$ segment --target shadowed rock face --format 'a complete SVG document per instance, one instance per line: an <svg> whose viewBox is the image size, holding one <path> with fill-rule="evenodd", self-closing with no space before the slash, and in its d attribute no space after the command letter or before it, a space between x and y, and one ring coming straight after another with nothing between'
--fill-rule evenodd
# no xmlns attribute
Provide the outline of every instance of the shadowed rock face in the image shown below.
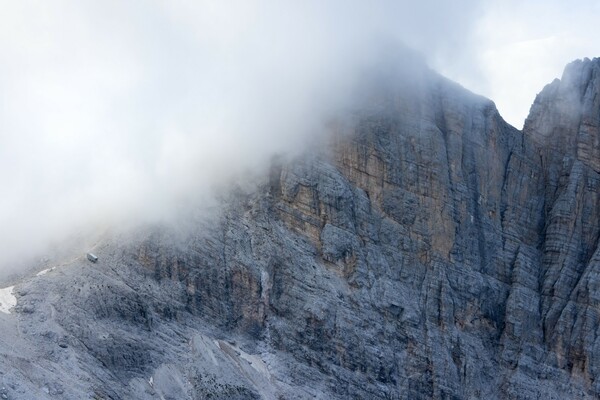
<svg viewBox="0 0 600 400"><path fill-rule="evenodd" d="M475 95L425 69L407 76L386 72L360 90L361 101L354 111L330 123L329 146L293 161L277 161L257 191L231 193L221 212L182 234L170 229L158 229L112 240L93 250L100 260L93 265L81 259L17 286L16 316L3 317L13 340L11 349L0 341L3 384L14 398L50 398L60 391L61 398L330 398L448 399L499 398L535 399L594 398L600 397L599 280L600 195L600 58L570 63L563 76L538 94L522 133L504 122L491 101Z"/></svg>

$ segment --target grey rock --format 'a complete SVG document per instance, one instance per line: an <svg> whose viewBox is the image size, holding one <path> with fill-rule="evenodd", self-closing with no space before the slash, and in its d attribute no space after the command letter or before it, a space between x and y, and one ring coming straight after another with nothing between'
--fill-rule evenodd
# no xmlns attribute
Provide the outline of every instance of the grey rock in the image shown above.
<svg viewBox="0 0 600 400"><path fill-rule="evenodd" d="M107 240L94 250L102 263L91 264L83 257L17 285L18 302L13 315L0 315L4 335L0 340L0 380L12 398L242 399L371 398L394 399L555 399L600 397L600 276L600 58L570 63L561 79L547 86L537 97L522 132L505 123L491 101L475 95L423 68L410 81L387 70L383 79L390 84L367 84L355 110L333 122L328 146L292 160L277 160L256 191L239 188L223 199L223 207L214 216L187 220L186 227L148 227Z"/></svg>

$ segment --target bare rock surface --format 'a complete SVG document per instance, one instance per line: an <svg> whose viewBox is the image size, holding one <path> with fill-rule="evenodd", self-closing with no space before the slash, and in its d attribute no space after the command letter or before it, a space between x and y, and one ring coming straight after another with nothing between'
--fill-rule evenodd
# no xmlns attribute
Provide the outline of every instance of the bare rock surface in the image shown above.
<svg viewBox="0 0 600 400"><path fill-rule="evenodd" d="M332 122L327 147L295 159L276 161L257 190L234 190L212 216L187 222L191 229L152 227L104 240L94 250L99 262L92 264L82 257L15 285L17 304L9 314L0 314L0 395L13 399L310 399L432 399L555 399L600 397L600 247L600 58L570 63L561 79L549 84L537 97L522 132L503 121L494 104L423 68L408 79L392 69L375 75L361 91L361 106Z"/></svg>

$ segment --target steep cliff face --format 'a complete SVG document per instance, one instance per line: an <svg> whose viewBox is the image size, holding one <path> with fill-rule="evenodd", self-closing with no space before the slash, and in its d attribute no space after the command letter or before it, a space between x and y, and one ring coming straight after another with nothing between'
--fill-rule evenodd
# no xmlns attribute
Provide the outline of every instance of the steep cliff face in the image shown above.
<svg viewBox="0 0 600 400"><path fill-rule="evenodd" d="M600 59L577 61L567 66L561 80L548 85L537 97L524 127L524 133L538 143L544 171L545 199L543 241L541 245L540 286L539 291L541 296L540 311L543 337L547 347L555 354L553 362L560 368L583 380L598 396L600 385L597 381L599 370L599 359L597 334L598 324L598 240L600 232L599 220L600 148Z"/></svg>
<svg viewBox="0 0 600 400"><path fill-rule="evenodd" d="M9 332L15 337L12 350L3 350L2 365L13 368L0 377L13 397L44 396L116 398L417 398L597 398L600 394L599 370L600 228L600 58L570 63L563 76L538 94L522 133L504 122L491 101L472 94L424 68L407 79L388 71L375 77L361 91L360 107L330 123L329 146L293 160L277 161L257 191L233 193L213 219L197 221L193 230L156 229L109 241L95 250L101 259L96 266L79 260L17 286L18 302Z"/></svg>

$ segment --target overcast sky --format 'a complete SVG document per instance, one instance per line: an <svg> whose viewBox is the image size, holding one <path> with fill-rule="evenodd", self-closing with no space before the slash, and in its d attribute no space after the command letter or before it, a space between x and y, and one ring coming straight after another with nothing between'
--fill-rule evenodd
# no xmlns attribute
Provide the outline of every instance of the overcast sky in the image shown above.
<svg viewBox="0 0 600 400"><path fill-rule="evenodd" d="M520 129L536 93L561 73L565 64L575 58L599 56L599 2L588 0L573 2L493 0L419 1L355 0L133 1L0 0L0 268L17 258L89 226L139 218L164 218L183 201L204 193L214 183L245 170L260 168L272 153L300 148L311 134L318 134L323 115L343 98L354 77L354 66L366 60L374 38L391 37L421 51L430 66L471 90L494 100L505 119Z"/></svg>
<svg viewBox="0 0 600 400"><path fill-rule="evenodd" d="M454 57L450 48L448 53L442 52L439 56L433 55L430 61L437 70L466 87L495 101L500 112L507 121L520 129L536 94L555 78L560 78L564 66L574 59L600 57L600 27L598 23L600 16L600 2L595 0L578 0L573 2L554 0L495 0L481 3L481 12L468 30L465 50L459 51L458 57Z"/></svg>

